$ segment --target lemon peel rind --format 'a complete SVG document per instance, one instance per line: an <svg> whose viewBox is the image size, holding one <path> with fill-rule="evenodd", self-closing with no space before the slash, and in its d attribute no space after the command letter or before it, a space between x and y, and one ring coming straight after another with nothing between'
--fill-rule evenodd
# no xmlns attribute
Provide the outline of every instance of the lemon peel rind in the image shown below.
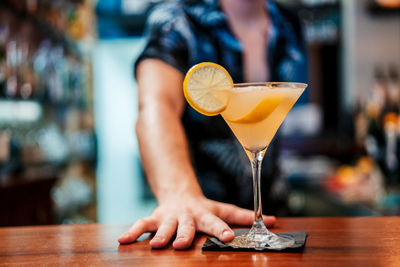
<svg viewBox="0 0 400 267"><path fill-rule="evenodd" d="M186 75L184 79L183 86L184 97L193 109L202 114L208 116L215 116L221 113L227 108L227 104L219 109L213 110L207 110L201 107L193 101L188 91L188 84L191 77L195 71L201 68L212 65L213 66L223 71L229 79L231 86L232 89L234 85L233 81L230 75L227 70L223 67L215 63L211 62L203 62L198 64L197 64L190 68ZM216 86L214 85L214 83L212 87Z"/></svg>

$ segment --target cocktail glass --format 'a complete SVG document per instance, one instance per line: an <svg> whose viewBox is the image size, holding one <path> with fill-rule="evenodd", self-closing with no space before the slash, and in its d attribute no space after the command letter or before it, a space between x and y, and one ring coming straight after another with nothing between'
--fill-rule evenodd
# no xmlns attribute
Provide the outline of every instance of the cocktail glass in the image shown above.
<svg viewBox="0 0 400 267"><path fill-rule="evenodd" d="M221 113L223 117L244 149L251 162L253 178L254 206L255 219L252 227L247 234L235 237L235 239L227 244L234 247L249 248L253 248L260 250L266 247L277 249L283 249L292 246L295 242L293 238L279 236L269 231L263 223L262 212L260 184L261 172L261 166L264 155L272 139L288 113L301 95L308 85L302 83L272 82L267 83L251 83L235 84L233 88L227 91L229 103L225 111Z"/></svg>

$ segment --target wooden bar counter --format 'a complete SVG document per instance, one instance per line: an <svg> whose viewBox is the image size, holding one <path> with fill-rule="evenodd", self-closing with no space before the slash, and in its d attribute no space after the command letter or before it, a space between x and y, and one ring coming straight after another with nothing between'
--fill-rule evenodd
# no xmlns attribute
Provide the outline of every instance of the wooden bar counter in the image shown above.
<svg viewBox="0 0 400 267"><path fill-rule="evenodd" d="M22 227L10 227L0 228L0 266L18 265L33 266L74 266L79 265L88 266L116 266L120 265L139 266L218 266L323 266L364 266L400 266L400 217L359 217L355 218L279 218L276 226L272 231L276 232L299 231L306 231L308 235L306 246L302 252L218 252L202 251L201 247L207 237L198 233L192 247L188 250L178 251L174 250L170 247L161 250L151 249L147 239L127 245L119 245L116 238L123 232L128 229L129 225L102 225L98 224Z"/></svg>

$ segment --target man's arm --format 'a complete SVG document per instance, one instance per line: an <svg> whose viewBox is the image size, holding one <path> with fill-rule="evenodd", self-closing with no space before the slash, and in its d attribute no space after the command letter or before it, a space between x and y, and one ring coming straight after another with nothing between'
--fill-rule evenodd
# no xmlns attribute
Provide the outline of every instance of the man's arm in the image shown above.
<svg viewBox="0 0 400 267"><path fill-rule="evenodd" d="M146 232L157 232L149 244L155 248L161 248L168 244L173 235L177 234L173 246L177 249L183 249L191 246L196 230L215 236L226 243L234 238L234 234L227 223L241 225L251 225L255 214L251 211L239 208L233 205L217 202L205 198L199 185L190 161L187 141L181 120L185 104L182 88L183 76L179 71L167 64L157 59L145 59L138 65L137 76L139 94L139 114L136 129L142 162L150 185L159 205L149 217L138 221L124 234L118 239L120 243L127 243L135 241L140 235ZM275 222L275 217L264 217L265 223L270 225Z"/></svg>
<svg viewBox="0 0 400 267"><path fill-rule="evenodd" d="M180 120L185 105L182 87L183 80L183 76L179 71L163 62L158 60L149 59L142 62L138 67L137 71L139 94L139 114L136 129L138 139L142 162L151 187L159 203L163 202L171 195L179 195L183 194L200 195L202 194L189 159L187 143L183 127Z"/></svg>

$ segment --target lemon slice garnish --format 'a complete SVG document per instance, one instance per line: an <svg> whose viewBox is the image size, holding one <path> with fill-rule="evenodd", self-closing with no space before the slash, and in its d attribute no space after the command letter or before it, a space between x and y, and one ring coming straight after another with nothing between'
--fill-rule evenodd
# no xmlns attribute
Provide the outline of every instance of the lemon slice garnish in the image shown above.
<svg viewBox="0 0 400 267"><path fill-rule="evenodd" d="M231 122L238 123L256 123L262 121L272 114L271 113L279 106L279 105L282 101L284 97L282 96L268 96L268 97L264 99L253 109L247 114L244 116L236 120L231 121Z"/></svg>
<svg viewBox="0 0 400 267"><path fill-rule="evenodd" d="M228 96L226 91L233 88L233 82L231 77L227 71L221 66L217 64L209 62L203 62L192 67L186 74L183 85L184 95L189 104L196 110L204 115L211 116L218 115L226 109L228 102Z"/></svg>

